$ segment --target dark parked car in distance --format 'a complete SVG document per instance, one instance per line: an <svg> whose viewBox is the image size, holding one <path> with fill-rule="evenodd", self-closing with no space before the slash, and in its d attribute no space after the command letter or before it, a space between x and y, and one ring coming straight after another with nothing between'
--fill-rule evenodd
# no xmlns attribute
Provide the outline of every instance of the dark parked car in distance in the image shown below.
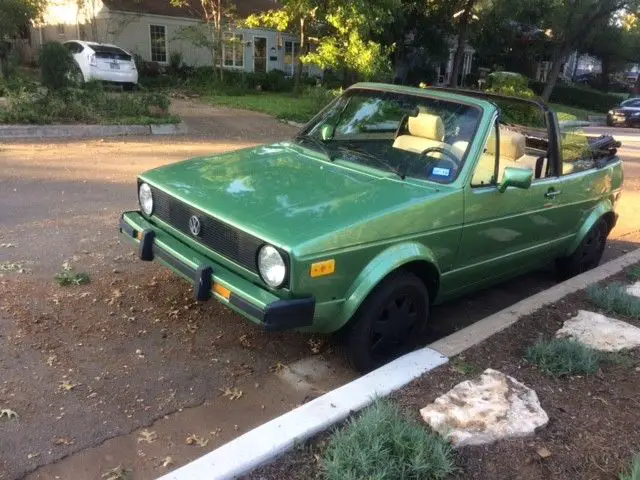
<svg viewBox="0 0 640 480"><path fill-rule="evenodd" d="M640 125L640 97L633 97L635 98L630 98L624 101L618 106L610 110L607 115L607 121L606 119L607 126L617 126L632 127Z"/></svg>

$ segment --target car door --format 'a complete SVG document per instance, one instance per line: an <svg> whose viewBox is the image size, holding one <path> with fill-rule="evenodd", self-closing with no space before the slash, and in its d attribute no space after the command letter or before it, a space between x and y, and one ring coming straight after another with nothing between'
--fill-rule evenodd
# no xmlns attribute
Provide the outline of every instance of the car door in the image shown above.
<svg viewBox="0 0 640 480"><path fill-rule="evenodd" d="M443 282L449 296L490 283L536 264L536 260L532 253L536 247L536 241L532 234L535 227L531 214L531 191L527 189L509 188L501 193L499 189L499 181L505 168L513 165L506 158L502 162L499 155L500 145L500 129L497 118L494 123L494 134L489 137L485 151L475 165L471 181L464 187L464 221L459 251L456 258L454 270L447 275Z"/></svg>

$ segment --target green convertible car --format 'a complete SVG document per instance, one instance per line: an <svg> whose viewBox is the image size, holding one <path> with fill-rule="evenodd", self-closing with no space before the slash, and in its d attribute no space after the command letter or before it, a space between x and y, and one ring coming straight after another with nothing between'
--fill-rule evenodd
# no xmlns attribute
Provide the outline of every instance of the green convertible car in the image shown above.
<svg viewBox="0 0 640 480"><path fill-rule="evenodd" d="M470 92L361 83L345 91L289 141L179 162L143 173L138 179L139 211L124 212L119 223L122 235L138 245L141 260L156 260L192 282L197 300L216 299L267 330L297 329L312 332L341 332L355 368L365 372L421 342L430 306L526 272L554 259L563 278L582 272L599 264L608 234L616 223L615 205L621 193L623 174L616 143L610 136L596 139L562 133L554 113L540 103Z"/></svg>

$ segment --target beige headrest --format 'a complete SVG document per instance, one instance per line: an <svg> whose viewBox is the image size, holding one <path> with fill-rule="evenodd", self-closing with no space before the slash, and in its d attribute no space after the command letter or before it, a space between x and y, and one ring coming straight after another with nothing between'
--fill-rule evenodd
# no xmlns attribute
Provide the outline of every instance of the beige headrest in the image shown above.
<svg viewBox="0 0 640 480"><path fill-rule="evenodd" d="M415 117L409 117L408 122L409 135L434 140L441 142L444 140L445 132L444 124L441 117L425 113L420 113Z"/></svg>
<svg viewBox="0 0 640 480"><path fill-rule="evenodd" d="M500 157L503 158L515 161L525 155L526 149L526 138L523 134L501 128L500 131ZM487 147L487 153L493 155L496 153L496 148L495 134L491 134Z"/></svg>

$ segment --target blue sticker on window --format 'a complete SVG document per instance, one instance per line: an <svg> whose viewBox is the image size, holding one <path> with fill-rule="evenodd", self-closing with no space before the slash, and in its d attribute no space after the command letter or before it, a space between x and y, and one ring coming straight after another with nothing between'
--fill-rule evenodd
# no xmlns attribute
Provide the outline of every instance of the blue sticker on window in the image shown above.
<svg viewBox="0 0 640 480"><path fill-rule="evenodd" d="M450 175L450 169L446 168L435 167L432 171L432 175L436 176L440 176L447 177Z"/></svg>

